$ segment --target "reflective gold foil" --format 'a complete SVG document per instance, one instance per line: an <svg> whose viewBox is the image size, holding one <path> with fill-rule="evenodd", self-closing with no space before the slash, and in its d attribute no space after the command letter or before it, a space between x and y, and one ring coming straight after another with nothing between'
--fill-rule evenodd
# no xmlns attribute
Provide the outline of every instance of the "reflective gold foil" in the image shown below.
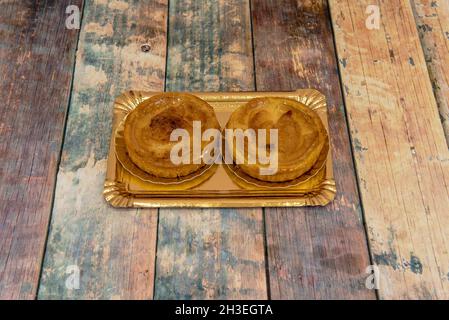
<svg viewBox="0 0 449 320"><path fill-rule="evenodd" d="M123 141L123 118L141 102L158 93L156 92L129 91L116 98L113 111L113 122L112 135L108 159L106 178L103 194L106 200L114 207L277 207L323 206L334 200L336 192L335 182L333 176L331 152L324 153L312 169L308 173L293 181L285 183L265 183L247 176L232 165L226 164L207 166L198 172L181 180L171 179L162 179L149 175L133 165L127 156ZM292 92L233 92L211 93L193 93L213 106L221 126L224 127L230 115L236 108L254 98L259 97L280 97L293 99L301 102L318 113L328 131L327 111L325 97L318 91L311 89L305 89Z"/></svg>

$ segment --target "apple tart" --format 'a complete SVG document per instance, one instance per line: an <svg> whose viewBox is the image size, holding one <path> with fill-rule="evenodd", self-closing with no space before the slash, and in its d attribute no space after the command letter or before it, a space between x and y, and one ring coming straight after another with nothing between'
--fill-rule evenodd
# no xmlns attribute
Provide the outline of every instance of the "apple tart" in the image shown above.
<svg viewBox="0 0 449 320"><path fill-rule="evenodd" d="M180 178L190 175L199 170L205 165L201 159L194 159L195 155L193 151L193 121L201 121L201 134L207 129L220 129L219 124L212 107L205 101L192 95L183 93L164 93L153 96L139 104L126 118L124 126L124 140L129 157L134 164L147 173L162 178ZM172 148L179 142L169 140L174 129L183 129L188 132L190 141L190 159L189 163L174 164L170 157ZM201 152L207 143L201 141ZM202 153L198 156L202 158Z"/></svg>
<svg viewBox="0 0 449 320"><path fill-rule="evenodd" d="M261 174L262 169L269 167L265 160L262 164L258 156L253 164L248 160L249 150L246 142L244 149L237 148L236 138L232 139L226 139L225 143L227 148L232 150L232 156L235 164L242 172L255 179L268 182L284 182L293 180L305 174L314 166L328 142L327 132L318 114L303 104L294 100L283 98L257 98L253 99L233 112L227 124L225 129L240 129L244 131L252 128L255 133L257 155L262 151L268 154L277 150L277 163L276 170L270 173ZM277 144L270 140L270 129L277 129ZM261 137L266 140L259 143L260 136L257 129L266 129L266 135ZM235 163L238 157L245 160L241 163ZM265 144L266 149L261 151L260 146Z"/></svg>

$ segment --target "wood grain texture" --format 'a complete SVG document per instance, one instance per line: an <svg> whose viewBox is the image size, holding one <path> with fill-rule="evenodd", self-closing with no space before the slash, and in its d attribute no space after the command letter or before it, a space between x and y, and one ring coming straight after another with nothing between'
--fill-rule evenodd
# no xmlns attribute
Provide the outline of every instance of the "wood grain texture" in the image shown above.
<svg viewBox="0 0 449 320"><path fill-rule="evenodd" d="M165 68L167 0L128 1L97 0L86 3L80 37L71 101L60 169L58 174L54 207L39 293L39 299L65 298L86 299L104 299L119 298L147 299L152 297L153 287L156 233L157 229L157 212L149 210L116 210L107 205L102 196L106 162L111 132L112 109L114 98L127 89L163 91ZM78 290L66 289L65 282L70 274L65 274L69 265L77 265L81 271L80 286ZM140 47L147 43L152 49L146 52Z"/></svg>
<svg viewBox="0 0 449 320"><path fill-rule="evenodd" d="M277 209L265 209L271 299L374 299L376 293L365 288L365 269L370 263L358 194L342 98L341 94L331 28L328 13L327 1L302 1L286 0L281 2L270 0L255 0L251 2L254 32L257 91L293 90L299 88L316 88L325 94L327 98L331 141L337 190L336 200L325 208Z"/></svg>
<svg viewBox="0 0 449 320"><path fill-rule="evenodd" d="M374 262L380 266L380 298L412 299L449 298L449 154L418 34L409 1L377 1L382 15L378 29L368 30L365 25L367 17L366 8L372 1L354 1L330 0L331 9L346 103L359 178L371 250Z"/></svg>
<svg viewBox="0 0 449 320"><path fill-rule="evenodd" d="M0 102L0 295L0 299L33 299L36 294L51 208L57 164L59 158L72 75L78 31L65 29L65 9L70 4L81 6L81 0L66 1L0 1Z"/></svg>
<svg viewBox="0 0 449 320"><path fill-rule="evenodd" d="M161 209L159 215L155 292L155 299L267 299L264 258L262 209L240 210L189 210ZM214 1L170 0L169 39L166 91L227 91L252 90L254 85L249 6L248 1Z"/></svg>
<svg viewBox="0 0 449 320"><path fill-rule="evenodd" d="M439 113L445 133L447 143L449 147L449 1L445 0L413 0L411 3L414 10L414 14L420 36L422 46L439 109Z"/></svg>

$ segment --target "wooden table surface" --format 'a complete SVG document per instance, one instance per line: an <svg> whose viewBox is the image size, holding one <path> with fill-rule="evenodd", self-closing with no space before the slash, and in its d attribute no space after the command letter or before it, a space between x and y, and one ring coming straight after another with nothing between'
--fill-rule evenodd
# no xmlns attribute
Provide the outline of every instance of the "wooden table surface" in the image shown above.
<svg viewBox="0 0 449 320"><path fill-rule="evenodd" d="M45 299L202 299L436 299L449 298L449 36L449 2L445 0L286 0L282 1L266 0L62 0L0 1L0 298ZM128 89L159 91L285 91L299 88L317 88L327 96L330 133L338 194L336 200L326 207L277 209L195 209L119 210L106 205L102 193L111 128L113 98ZM66 7L74 4L81 10L81 29L66 29ZM368 289L370 270L377 270L378 290ZM80 283L70 286L79 269Z"/></svg>

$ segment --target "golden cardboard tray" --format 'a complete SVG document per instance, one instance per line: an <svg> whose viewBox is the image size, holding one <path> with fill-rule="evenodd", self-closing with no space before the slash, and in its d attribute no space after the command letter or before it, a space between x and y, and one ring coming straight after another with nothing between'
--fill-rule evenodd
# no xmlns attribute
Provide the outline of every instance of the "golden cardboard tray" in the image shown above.
<svg viewBox="0 0 449 320"><path fill-rule="evenodd" d="M282 207L323 206L328 204L335 198L336 188L333 176L331 151L329 146L312 169L308 173L294 181L273 186L268 183L264 183L246 176L231 165L221 164L215 164L201 172L199 177L188 179L184 182L162 183L154 177L147 176L132 164L127 157L123 142L123 122L128 113L134 109L138 104L159 92L130 91L118 96L114 104L113 115L112 134L108 159L106 176L103 193L106 201L115 207L129 208L153 207ZM232 92L210 93L191 93L205 100L215 109L216 115L222 127L224 127L231 113L237 108L251 99L259 97L280 97L292 99L301 102L318 113L328 131L326 100L323 94L313 89L302 89L292 92ZM195 183L188 182L195 180Z"/></svg>

